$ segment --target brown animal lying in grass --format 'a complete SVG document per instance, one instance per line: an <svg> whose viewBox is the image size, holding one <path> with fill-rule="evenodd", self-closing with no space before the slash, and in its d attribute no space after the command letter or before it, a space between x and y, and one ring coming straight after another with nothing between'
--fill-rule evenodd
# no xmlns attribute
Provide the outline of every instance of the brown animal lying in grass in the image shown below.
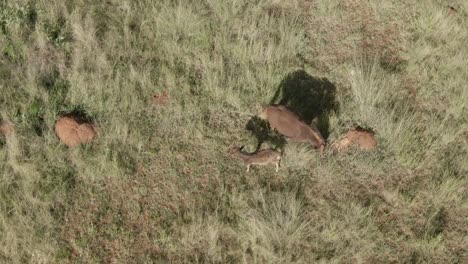
<svg viewBox="0 0 468 264"><path fill-rule="evenodd" d="M271 149L265 149L252 153L246 153L241 150L245 147L243 146L239 148L234 146L229 149L229 153L234 155L242 160L247 167L247 172L249 172L251 165L259 165L276 164L276 173L279 169L279 164L281 160L281 153L275 150Z"/></svg>
<svg viewBox="0 0 468 264"><path fill-rule="evenodd" d="M80 144L88 143L95 139L96 135L96 131L94 125L80 120L80 118L71 115L67 116L64 116L58 119L55 125L55 132L61 142L71 148L75 147Z"/></svg>
<svg viewBox="0 0 468 264"><path fill-rule="evenodd" d="M342 152L350 149L354 144L357 148L361 150L370 151L375 149L378 143L373 133L360 128L351 128L347 133L342 139L332 144L331 148L335 152Z"/></svg>
<svg viewBox="0 0 468 264"><path fill-rule="evenodd" d="M260 118L267 120L271 128L277 130L281 134L294 141L301 142L307 142L311 144L314 148L320 148L321 154L323 151L326 143L318 129L314 127L311 127L302 121L300 117L286 107L282 105L272 105L265 107L260 116Z"/></svg>

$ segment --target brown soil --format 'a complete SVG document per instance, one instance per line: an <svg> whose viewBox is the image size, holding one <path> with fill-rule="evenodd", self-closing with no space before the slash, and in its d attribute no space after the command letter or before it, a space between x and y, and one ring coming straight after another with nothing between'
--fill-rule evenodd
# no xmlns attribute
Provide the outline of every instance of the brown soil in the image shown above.
<svg viewBox="0 0 468 264"><path fill-rule="evenodd" d="M348 150L351 146L355 145L361 150L365 150L367 151L375 149L377 145L377 141L373 133L359 128L351 128L347 133L344 138L336 142L332 146L332 150L340 152Z"/></svg>
<svg viewBox="0 0 468 264"><path fill-rule="evenodd" d="M88 143L92 141L96 136L96 132L93 124L86 123L77 118L70 116L65 116L58 119L55 125L55 132L63 144L67 145L69 147L74 147L80 144L84 143Z"/></svg>
<svg viewBox="0 0 468 264"><path fill-rule="evenodd" d="M161 105L165 106L166 105L169 103L169 98L167 93L166 91L160 94L154 94L152 98L152 103L154 106Z"/></svg>
<svg viewBox="0 0 468 264"><path fill-rule="evenodd" d="M0 121L0 135L4 135L5 136L9 135L14 132L14 124L8 121Z"/></svg>

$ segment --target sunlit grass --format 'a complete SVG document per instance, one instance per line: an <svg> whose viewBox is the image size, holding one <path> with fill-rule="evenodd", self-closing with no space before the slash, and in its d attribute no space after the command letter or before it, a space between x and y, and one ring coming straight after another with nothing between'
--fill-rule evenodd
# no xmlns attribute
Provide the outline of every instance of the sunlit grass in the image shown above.
<svg viewBox="0 0 468 264"><path fill-rule="evenodd" d="M467 4L453 2L454 12L444 2L392 1L226 1L204 0L176 1L46 1L36 2L17 0L0 3L0 119L15 123L15 134L0 137L0 262L11 263L133 263L267 263L420 262L451 263L464 262L466 244L467 104ZM379 143L376 151L320 155L305 144L287 142L279 172L268 166L256 166L247 174L242 163L227 153L228 147L246 145L246 150L254 151L260 137L246 128L247 122L277 95L285 95L283 81L301 69L309 77L291 82L301 88L320 89L313 81L327 79L336 90L337 109L325 111L320 118L328 124L329 146L353 125L373 130ZM69 149L60 143L53 130L57 117L72 111L81 111L97 124L98 136L94 143ZM151 105L152 95L164 92L169 94L169 105ZM266 141L261 147L276 147L275 142ZM316 99L304 97L299 104L314 108L304 100Z"/></svg>

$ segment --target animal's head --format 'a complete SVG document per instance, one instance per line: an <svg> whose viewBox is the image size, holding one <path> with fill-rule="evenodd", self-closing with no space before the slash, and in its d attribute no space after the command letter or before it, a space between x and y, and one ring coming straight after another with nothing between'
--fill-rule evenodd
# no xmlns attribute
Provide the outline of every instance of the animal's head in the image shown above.
<svg viewBox="0 0 468 264"><path fill-rule="evenodd" d="M312 144L316 149L320 149L322 152L323 150L326 146L326 142L320 135L317 137L313 140L312 139Z"/></svg>
<svg viewBox="0 0 468 264"><path fill-rule="evenodd" d="M233 146L229 147L227 152L230 154L235 154L241 152L244 147L244 145L240 147L236 146Z"/></svg>

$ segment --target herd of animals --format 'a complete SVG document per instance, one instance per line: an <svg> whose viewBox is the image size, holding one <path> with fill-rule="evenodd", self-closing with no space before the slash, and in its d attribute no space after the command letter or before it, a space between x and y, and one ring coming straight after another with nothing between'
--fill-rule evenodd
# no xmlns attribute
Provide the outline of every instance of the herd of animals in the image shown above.
<svg viewBox="0 0 468 264"><path fill-rule="evenodd" d="M268 123L270 128L276 131L288 140L308 143L314 148L319 150L321 155L323 154L326 142L319 130L313 124L310 126L305 122L295 113L284 105L270 105L263 108L259 116L260 118ZM71 148L84 143L90 143L96 136L96 129L94 125L72 115L67 115L58 119L55 125L55 131L61 142ZM247 172L249 172L252 165L263 165L274 164L278 173L280 164L282 157L282 153L273 148L263 149L250 153L243 151L244 146L240 147L235 146L230 148L228 152L242 160L247 167ZM358 145L361 150L371 150L375 148L377 144L373 134L358 128L351 128L343 139L332 144L332 149L338 151L346 149L353 144ZM11 122L3 121L0 124L0 135L4 135L11 134L14 130L14 126ZM166 93L153 96L153 104L157 103L159 105L166 104L168 98Z"/></svg>
<svg viewBox="0 0 468 264"><path fill-rule="evenodd" d="M318 129L315 127L307 125L299 116L285 106L283 105L271 105L264 108L259 117L267 121L271 129L275 130L280 134L284 136L289 140L308 143L316 149L319 149L321 154L323 153L326 142ZM231 147L229 150L230 153L240 158L247 167L247 172L249 172L251 165L263 165L274 164L276 167L276 172L278 172L282 154L276 150L272 149L265 149L259 150L253 153L249 153L243 152L244 146L240 147Z"/></svg>

